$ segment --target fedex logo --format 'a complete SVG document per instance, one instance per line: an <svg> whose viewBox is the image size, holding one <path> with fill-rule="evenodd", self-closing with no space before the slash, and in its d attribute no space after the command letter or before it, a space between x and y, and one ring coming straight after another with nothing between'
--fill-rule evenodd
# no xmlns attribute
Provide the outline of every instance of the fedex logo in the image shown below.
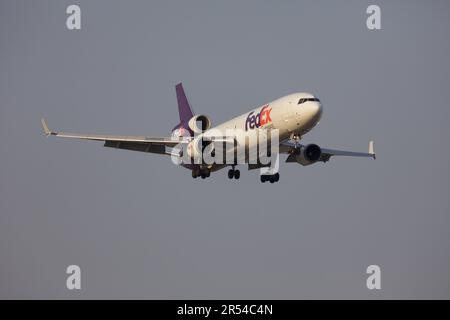
<svg viewBox="0 0 450 320"><path fill-rule="evenodd" d="M245 125L245 128L246 132L249 128L251 129L258 128L267 124L271 122L270 114L273 108L269 108L269 105L265 105L267 106L262 107L261 111L255 115L253 111L248 114Z"/></svg>

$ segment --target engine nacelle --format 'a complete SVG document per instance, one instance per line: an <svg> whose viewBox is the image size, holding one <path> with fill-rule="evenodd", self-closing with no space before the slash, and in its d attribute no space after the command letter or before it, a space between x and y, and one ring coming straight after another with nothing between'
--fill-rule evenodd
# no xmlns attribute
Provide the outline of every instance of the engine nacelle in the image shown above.
<svg viewBox="0 0 450 320"><path fill-rule="evenodd" d="M210 128L212 123L210 118L208 116L204 115L196 115L190 119L188 123L189 128L196 134L199 134L209 129ZM200 121L200 125L199 127L199 123Z"/></svg>
<svg viewBox="0 0 450 320"><path fill-rule="evenodd" d="M321 149L318 145L314 144L310 144L305 146L301 146L298 154L295 159L298 163L305 166L308 165L312 164L318 161L319 160L322 153Z"/></svg>

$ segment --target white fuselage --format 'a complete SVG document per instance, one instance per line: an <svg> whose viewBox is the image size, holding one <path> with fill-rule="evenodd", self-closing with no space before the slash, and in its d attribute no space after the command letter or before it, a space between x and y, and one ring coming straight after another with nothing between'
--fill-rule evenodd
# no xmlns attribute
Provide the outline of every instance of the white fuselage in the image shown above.
<svg viewBox="0 0 450 320"><path fill-rule="evenodd" d="M224 132L228 129L238 129L244 131L254 130L258 128L269 129L279 129L279 140L282 141L293 137L294 136L300 137L312 129L320 120L322 113L322 106L319 100L309 93L297 93L285 96L254 109L249 112L234 118L210 129L203 133L205 137L211 133L219 131Z"/></svg>

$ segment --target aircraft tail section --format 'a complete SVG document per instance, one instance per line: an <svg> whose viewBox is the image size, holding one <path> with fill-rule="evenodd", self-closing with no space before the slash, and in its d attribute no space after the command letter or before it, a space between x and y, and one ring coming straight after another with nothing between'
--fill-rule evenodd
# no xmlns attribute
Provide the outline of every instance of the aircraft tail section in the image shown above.
<svg viewBox="0 0 450 320"><path fill-rule="evenodd" d="M175 86L176 91L180 123L172 130L175 135L181 135L185 129L190 135L194 135L192 131L188 125L189 120L194 116L191 107L184 91L182 83L180 83Z"/></svg>
<svg viewBox="0 0 450 320"><path fill-rule="evenodd" d="M180 83L176 85L176 91L178 106L180 121L180 123L187 123L193 117L193 113L188 101L182 85L182 83Z"/></svg>

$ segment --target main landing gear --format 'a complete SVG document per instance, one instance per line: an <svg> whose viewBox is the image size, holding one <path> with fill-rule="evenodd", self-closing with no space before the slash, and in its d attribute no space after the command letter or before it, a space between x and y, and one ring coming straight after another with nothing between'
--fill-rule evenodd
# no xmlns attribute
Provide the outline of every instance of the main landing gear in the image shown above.
<svg viewBox="0 0 450 320"><path fill-rule="evenodd" d="M210 176L210 170L192 170L192 176L194 179L200 176L203 180L204 179Z"/></svg>
<svg viewBox="0 0 450 320"><path fill-rule="evenodd" d="M261 182L264 183L267 181L269 181L271 183L278 182L279 180L279 173L276 173L272 175L261 175L260 178Z"/></svg>
<svg viewBox="0 0 450 320"><path fill-rule="evenodd" d="M234 169L234 167L228 171L228 178L231 179L236 178L234 179L239 179L240 177L240 170L236 169Z"/></svg>
<svg viewBox="0 0 450 320"><path fill-rule="evenodd" d="M269 175L261 175L260 178L261 182L264 183L267 181L271 183L279 182L279 178L280 176L278 172L277 173ZM194 179L200 176L203 180L204 179L209 177L211 172L211 171L207 169L197 170L192 170L192 176ZM228 171L228 178L231 179L239 179L240 177L240 170L236 169L234 169L234 167Z"/></svg>

